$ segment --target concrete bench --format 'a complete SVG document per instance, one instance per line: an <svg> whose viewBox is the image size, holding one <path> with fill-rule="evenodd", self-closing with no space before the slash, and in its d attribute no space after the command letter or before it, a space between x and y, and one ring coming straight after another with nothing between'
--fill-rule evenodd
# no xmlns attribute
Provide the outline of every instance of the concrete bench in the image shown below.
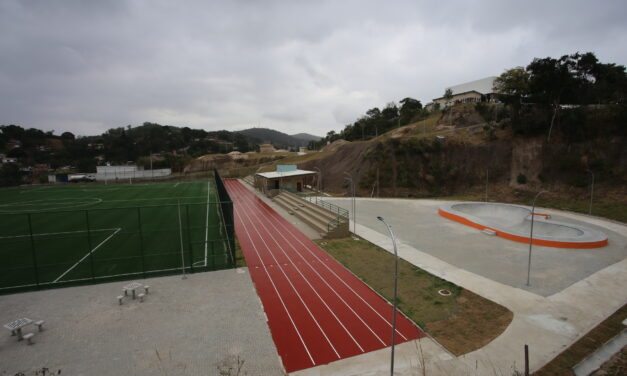
<svg viewBox="0 0 627 376"><path fill-rule="evenodd" d="M33 335L34 337L34 333L28 333L24 335L23 334L23 339L26 339L28 344L28 345L32 345L34 342L32 340Z"/></svg>
<svg viewBox="0 0 627 376"><path fill-rule="evenodd" d="M138 297L141 303L142 302L143 302L145 295L144 293L140 293L139 295L138 293Z"/></svg>
<svg viewBox="0 0 627 376"><path fill-rule="evenodd" d="M118 298L117 299L119 303L119 305L122 305L122 300L123 302L124 295L120 295L116 297Z"/></svg>
<svg viewBox="0 0 627 376"><path fill-rule="evenodd" d="M43 320L39 320L34 323L38 328L39 333L40 332L43 331L43 324L46 322Z"/></svg>

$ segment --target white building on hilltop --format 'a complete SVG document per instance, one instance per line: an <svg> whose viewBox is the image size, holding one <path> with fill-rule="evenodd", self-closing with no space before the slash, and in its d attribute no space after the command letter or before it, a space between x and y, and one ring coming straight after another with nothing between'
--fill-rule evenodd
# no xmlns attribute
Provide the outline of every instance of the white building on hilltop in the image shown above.
<svg viewBox="0 0 627 376"><path fill-rule="evenodd" d="M491 76L485 78L457 85L446 88L445 91L449 89L452 91L452 98L448 101L444 96L433 99L434 105L438 105L441 108L460 103L466 103L470 102L474 103L479 102L496 102L496 98L493 87L496 76Z"/></svg>

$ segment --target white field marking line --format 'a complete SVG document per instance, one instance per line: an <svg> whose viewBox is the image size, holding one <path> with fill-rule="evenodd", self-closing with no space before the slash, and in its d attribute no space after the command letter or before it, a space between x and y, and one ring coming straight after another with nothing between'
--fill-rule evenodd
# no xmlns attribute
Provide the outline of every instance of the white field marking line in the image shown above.
<svg viewBox="0 0 627 376"><path fill-rule="evenodd" d="M296 265L292 259L285 250L279 243L266 226L264 225L262 219L261 223L266 232L272 239L276 244L276 245L283 253L293 264L295 269L327 309L333 316L336 320L342 327L348 335L354 342L358 346L362 353L365 351L358 341L353 337L352 333L348 330L344 324L335 313L329 306L325 300L321 297L316 289L307 278ZM249 210L245 211L246 215L250 216L247 214L255 208L250 206L252 205L247 205ZM255 223L253 225L258 234L257 226ZM287 241L293 249L295 249L293 245ZM281 269L281 267L277 260L277 264ZM323 279L320 277L321 281Z"/></svg>
<svg viewBox="0 0 627 376"><path fill-rule="evenodd" d="M204 267L206 267L208 262L208 228L209 206L210 184L209 180L207 183L207 187L206 208L206 228L205 232L204 251Z"/></svg>
<svg viewBox="0 0 627 376"><path fill-rule="evenodd" d="M174 270L179 271L182 269L179 267L175 268L164 269L154 270L147 270L144 272L137 272L125 273L110 275L99 276L95 276L95 279L103 279L123 276L138 275L145 273L154 273L168 271L172 271ZM24 285L20 285L4 287L0 287L0 290L5 290L24 287L29 287L38 286L37 284L28 284ZM90 280L93 278L82 278L78 279L66 280L63 283ZM40 282L39 286L46 285L50 285L55 282ZM185 269L190 269L190 267L186 265Z"/></svg>
<svg viewBox="0 0 627 376"><path fill-rule="evenodd" d="M70 198L52 199L30 200L28 201L0 204L0 213L19 213L33 209L22 209L24 210L17 209L17 212L13 211L1 210L4 208L14 206L47 206L51 205L55 206L66 205L61 207L45 208L39 209L42 211L49 211L62 209L67 210L67 208L73 208L82 206L99 204L103 202L102 198L94 197L89 197L85 198ZM84 200L84 202L72 203L73 200Z"/></svg>
<svg viewBox="0 0 627 376"><path fill-rule="evenodd" d="M158 197L154 198L136 199L116 200L106 200L105 203L114 202L125 202L140 201L161 200L172 200L176 198L179 199L192 199L205 198L204 194L203 196L193 196L173 197Z"/></svg>
<svg viewBox="0 0 627 376"><path fill-rule="evenodd" d="M277 221L281 226L285 230L293 236L295 240L305 247L309 253L317 259L323 265L341 282L347 287L374 312L389 326L392 327L392 325L390 321L382 316L380 312L373 307L360 295L349 285L341 278L324 262L306 245L296 236L292 233L291 229L287 228L281 221ZM400 335L407 341L407 337L402 334L397 327L396 332Z"/></svg>
<svg viewBox="0 0 627 376"><path fill-rule="evenodd" d="M275 284L275 283L267 269L267 267L262 262L262 266L273 287L273 288L281 303L284 309L302 344L313 365L317 365L313 358L301 334L290 313L286 306L284 301ZM249 233L246 226L242 226L252 245L259 259L262 260L258 250ZM237 210L235 210L235 216L239 217L240 216Z"/></svg>
<svg viewBox="0 0 627 376"><path fill-rule="evenodd" d="M329 283L326 279L322 277L320 273L310 264L308 260L304 258L300 252L296 248L292 242L284 236L282 232L274 225L272 220L277 220L270 215L270 218L266 217L267 221L274 229L292 248L295 252L324 283L345 305L374 336L385 346L387 345L379 336L364 320L352 307ZM268 211L266 207L263 208Z"/></svg>
<svg viewBox="0 0 627 376"><path fill-rule="evenodd" d="M79 233L88 232L85 230L78 230L76 231L56 232L48 233L44 233L32 234L32 236L40 236L57 235L70 234L75 233ZM31 233L26 235L17 235L0 237L0 239L9 239L13 238L30 237ZM98 229L90 230L91 232L102 231L109 231L116 230L116 228L112 228L108 229Z"/></svg>
<svg viewBox="0 0 627 376"><path fill-rule="evenodd" d="M105 239L94 248L91 250L82 258L66 271L53 281L53 283L57 282L64 276L77 266L80 263L90 255L94 253L97 249L105 243L112 237L118 233L121 229L122 228L117 228L114 232Z"/></svg>
<svg viewBox="0 0 627 376"><path fill-rule="evenodd" d="M175 184L173 188L175 188L181 183L179 182Z"/></svg>

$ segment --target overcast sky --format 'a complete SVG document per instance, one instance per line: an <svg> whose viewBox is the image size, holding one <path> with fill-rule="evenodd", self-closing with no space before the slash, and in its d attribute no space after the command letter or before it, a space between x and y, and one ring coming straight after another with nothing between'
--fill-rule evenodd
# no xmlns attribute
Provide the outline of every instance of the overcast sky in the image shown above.
<svg viewBox="0 0 627 376"><path fill-rule="evenodd" d="M508 68L527 65L533 58L593 51L602 62L627 63L627 1L446 1L286 1L244 0L239 1L83 0L28 1L0 0L0 124L11 124L83 135L98 134L116 126L140 125L145 121L210 130L239 130L259 125L290 133L306 132L322 136L332 129L338 131L373 107L384 107L386 103L411 96L425 103L443 94L445 87L501 73Z"/></svg>

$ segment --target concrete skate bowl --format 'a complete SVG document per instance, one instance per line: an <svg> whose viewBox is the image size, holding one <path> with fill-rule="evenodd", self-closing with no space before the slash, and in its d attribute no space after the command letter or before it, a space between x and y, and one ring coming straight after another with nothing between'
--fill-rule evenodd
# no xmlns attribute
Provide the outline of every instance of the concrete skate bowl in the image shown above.
<svg viewBox="0 0 627 376"><path fill-rule="evenodd" d="M495 203L467 202L469 203L452 203L440 207L438 211L442 217L464 224L509 240L529 244L529 239L531 223L531 209L523 206ZM580 249L600 248L608 244L607 236L601 232L574 224L559 222L551 220L549 215L535 209L534 214L533 244L546 247Z"/></svg>

